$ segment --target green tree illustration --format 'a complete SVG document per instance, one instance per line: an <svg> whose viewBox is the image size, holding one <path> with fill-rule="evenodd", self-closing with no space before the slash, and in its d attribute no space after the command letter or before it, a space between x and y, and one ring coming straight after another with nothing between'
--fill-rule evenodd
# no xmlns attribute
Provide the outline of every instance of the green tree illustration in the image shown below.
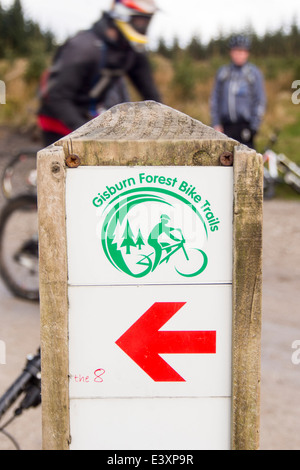
<svg viewBox="0 0 300 470"><path fill-rule="evenodd" d="M140 248L144 245L145 245L143 237L140 229L139 229L137 238L136 242L136 246L137 246L140 251L142 249Z"/></svg>
<svg viewBox="0 0 300 470"><path fill-rule="evenodd" d="M123 243L122 241L121 247L126 247L126 254L130 254L130 247L135 247L136 245L133 238L133 234L128 220L127 219L126 227L123 234Z"/></svg>

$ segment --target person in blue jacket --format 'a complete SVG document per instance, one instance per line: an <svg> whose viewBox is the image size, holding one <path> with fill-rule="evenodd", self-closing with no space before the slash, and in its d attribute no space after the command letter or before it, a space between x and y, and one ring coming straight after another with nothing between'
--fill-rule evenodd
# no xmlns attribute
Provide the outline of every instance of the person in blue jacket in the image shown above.
<svg viewBox="0 0 300 470"><path fill-rule="evenodd" d="M265 112L266 104L266 100L264 80L262 73L256 66L248 61L250 53L251 41L247 36L242 35L232 36L229 44L231 63L220 68L217 73L211 99L211 110L212 126L219 131L247 146L254 149L254 138L260 127Z"/></svg>

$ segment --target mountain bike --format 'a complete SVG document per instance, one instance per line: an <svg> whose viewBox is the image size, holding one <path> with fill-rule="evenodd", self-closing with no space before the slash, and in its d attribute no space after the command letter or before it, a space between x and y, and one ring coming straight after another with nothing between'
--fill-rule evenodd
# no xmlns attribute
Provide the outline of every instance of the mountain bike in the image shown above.
<svg viewBox="0 0 300 470"><path fill-rule="evenodd" d="M21 401L20 404L16 407L11 418L6 421L3 425L0 424L0 432L6 436L7 438L11 440L17 450L21 450L15 439L8 433L6 429L16 417L20 416L24 411L32 407L34 408L40 405L41 401L41 363L40 348L36 355L29 355L25 366L22 372L0 399L0 423L4 416L18 400L20 397Z"/></svg>
<svg viewBox="0 0 300 470"><path fill-rule="evenodd" d="M2 191L6 200L5 204L0 215L0 274L5 284L14 295L23 299L35 301L39 299L38 241L37 201L36 190L36 153L38 149L36 148L20 152L12 158L4 170L2 178Z"/></svg>
<svg viewBox="0 0 300 470"><path fill-rule="evenodd" d="M277 134L274 134L270 140L270 144L263 154L264 168L264 199L272 199L275 195L276 185L282 183L289 185L293 190L300 194L300 167L285 155L276 153L272 150L272 146L277 142Z"/></svg>

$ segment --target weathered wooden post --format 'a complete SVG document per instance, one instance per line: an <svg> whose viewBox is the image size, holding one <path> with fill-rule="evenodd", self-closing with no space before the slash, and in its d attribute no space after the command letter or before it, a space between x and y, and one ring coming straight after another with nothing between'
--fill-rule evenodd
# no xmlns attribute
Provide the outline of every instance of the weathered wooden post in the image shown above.
<svg viewBox="0 0 300 470"><path fill-rule="evenodd" d="M38 153L38 195L39 217L43 427L44 449L257 449L259 444L259 407L262 256L262 159L257 153L183 114L153 101L118 105L64 139Z"/></svg>

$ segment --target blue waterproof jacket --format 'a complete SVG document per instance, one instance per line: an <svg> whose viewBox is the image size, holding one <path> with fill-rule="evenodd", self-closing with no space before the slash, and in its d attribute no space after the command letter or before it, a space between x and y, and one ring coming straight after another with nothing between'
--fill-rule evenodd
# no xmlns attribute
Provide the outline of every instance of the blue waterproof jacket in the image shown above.
<svg viewBox="0 0 300 470"><path fill-rule="evenodd" d="M265 111L266 103L264 80L260 70L254 65L247 62L244 66L240 67L236 66L232 63L220 68L217 74L211 100L211 110L212 126L237 123L248 123L251 130L257 131L261 123Z"/></svg>

